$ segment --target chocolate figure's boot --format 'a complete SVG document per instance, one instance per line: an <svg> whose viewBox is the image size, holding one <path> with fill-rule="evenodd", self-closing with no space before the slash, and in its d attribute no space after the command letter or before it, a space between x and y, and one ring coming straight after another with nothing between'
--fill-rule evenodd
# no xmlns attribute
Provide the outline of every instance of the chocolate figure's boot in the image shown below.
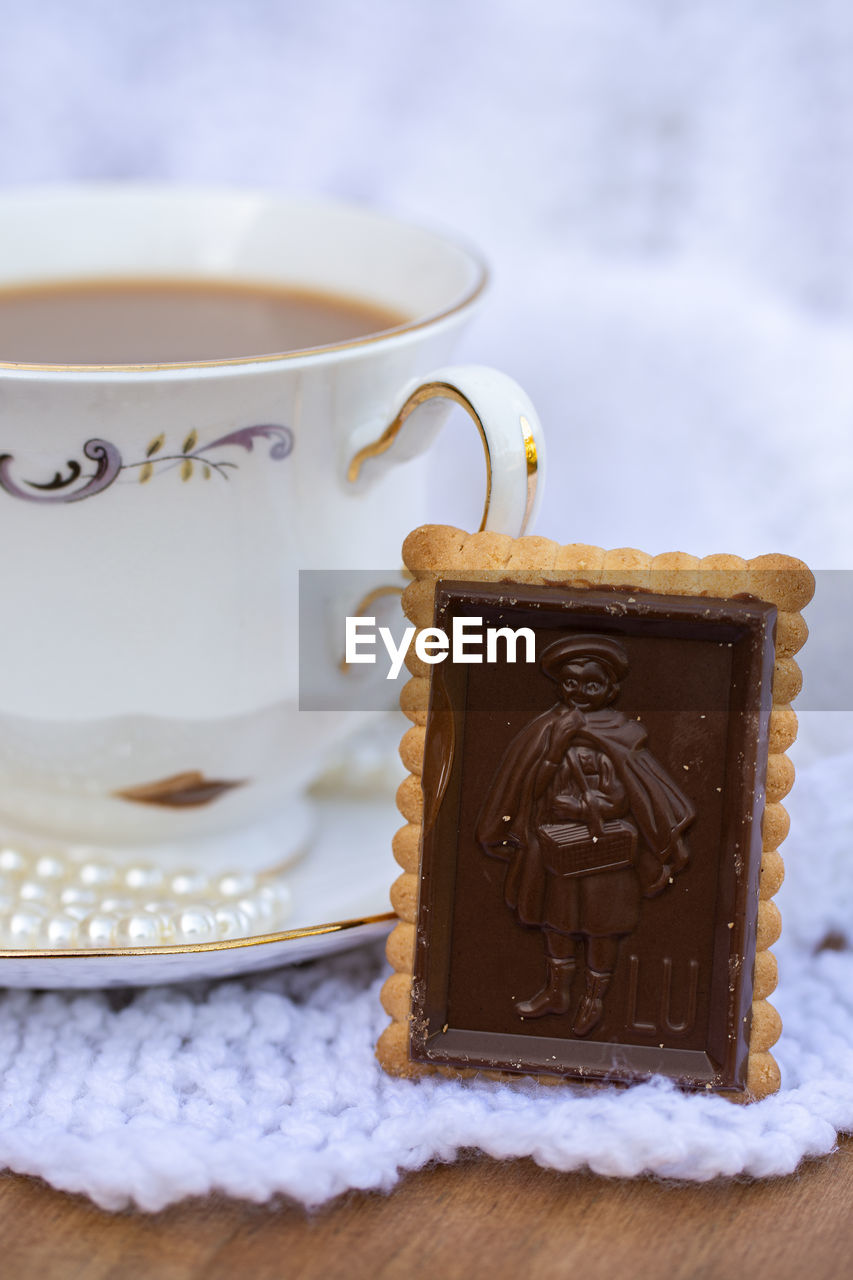
<svg viewBox="0 0 853 1280"><path fill-rule="evenodd" d="M604 1010L603 1001L611 980L612 973L598 973L589 969L586 973L584 993L574 1020L572 1030L575 1035L581 1037L587 1035L602 1019Z"/></svg>
<svg viewBox="0 0 853 1280"><path fill-rule="evenodd" d="M516 1002L515 1008L522 1017L529 1018L541 1017L547 1014L566 1014L571 1006L571 988L575 967L575 959L556 959L549 956L547 960L547 981L542 990L528 1000Z"/></svg>

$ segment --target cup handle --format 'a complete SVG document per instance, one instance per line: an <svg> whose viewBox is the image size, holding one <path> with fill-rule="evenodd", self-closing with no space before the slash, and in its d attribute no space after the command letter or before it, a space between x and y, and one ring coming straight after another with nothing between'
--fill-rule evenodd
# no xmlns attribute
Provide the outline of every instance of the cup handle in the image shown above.
<svg viewBox="0 0 853 1280"><path fill-rule="evenodd" d="M426 451L442 425L451 401L463 407L477 427L484 447L486 463L486 496L480 529L520 536L533 522L541 500L544 457L544 436L536 411L523 389L506 374L485 366L469 365L440 368L407 388L391 423L376 437L375 427L366 427L354 435L351 446L354 450L347 468L347 480L356 486L378 477L397 462L406 461ZM410 421L418 409L416 428Z"/></svg>

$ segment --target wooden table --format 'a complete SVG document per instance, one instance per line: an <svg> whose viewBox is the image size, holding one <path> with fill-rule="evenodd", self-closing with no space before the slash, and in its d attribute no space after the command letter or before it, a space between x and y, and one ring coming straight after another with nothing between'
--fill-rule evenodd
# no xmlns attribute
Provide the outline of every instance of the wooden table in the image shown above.
<svg viewBox="0 0 853 1280"><path fill-rule="evenodd" d="M591 1280L625 1277L654 1280L710 1280L713 1276L765 1280L842 1278L853 1273L853 1139L844 1139L835 1155L805 1165L796 1176L760 1183L719 1182L703 1186L642 1181L611 1181L584 1174L556 1174L524 1161L503 1164L473 1158L453 1166L434 1167L406 1178L391 1196L352 1194L313 1216L290 1204L262 1208L213 1198L185 1204L156 1215L103 1213L82 1198L65 1196L36 1181L12 1176L0 1177L0 1276L13 1280L281 1280L390 1277L546 1280L563 1277Z"/></svg>

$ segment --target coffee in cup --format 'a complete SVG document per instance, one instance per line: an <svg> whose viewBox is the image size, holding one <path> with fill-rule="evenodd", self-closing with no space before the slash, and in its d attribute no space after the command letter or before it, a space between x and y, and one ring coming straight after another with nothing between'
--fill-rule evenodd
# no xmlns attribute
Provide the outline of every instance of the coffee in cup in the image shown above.
<svg viewBox="0 0 853 1280"><path fill-rule="evenodd" d="M540 429L529 399L507 376L477 366L447 367L453 345L482 297L486 273L477 255L442 236L364 210L236 192L118 184L8 192L0 198L0 528L5 538L4 619L0 639L0 839L29 848L59 848L116 862L257 869L279 866L305 844L311 825L303 791L359 714L298 710L297 580L300 569L364 569L395 564L404 534L430 516L423 455L453 401L464 406L482 434L490 474L485 527L517 535L532 517L543 459ZM329 635L326 658L332 671L340 657L340 637Z"/></svg>

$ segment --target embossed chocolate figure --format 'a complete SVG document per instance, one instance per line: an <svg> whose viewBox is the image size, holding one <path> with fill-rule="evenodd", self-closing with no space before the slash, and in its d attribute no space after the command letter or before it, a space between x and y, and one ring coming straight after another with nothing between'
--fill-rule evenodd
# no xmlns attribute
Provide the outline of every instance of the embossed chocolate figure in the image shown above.
<svg viewBox="0 0 853 1280"><path fill-rule="evenodd" d="M577 1037L587 1036L602 1020L606 995L617 961L620 941L637 927L641 898L657 896L685 866L688 856L684 833L696 815L693 806L648 748L646 728L612 707L629 667L624 648L613 638L591 635L571 635L552 644L541 654L540 667L559 687L559 701L529 724L511 742L492 783L477 824L476 838L489 855L506 861L505 900L522 925L540 927L544 936L547 972L545 986L530 998L518 1001L515 1008L523 1018L568 1014L572 1007L572 989L578 941L583 948L584 986L571 1028Z"/></svg>

